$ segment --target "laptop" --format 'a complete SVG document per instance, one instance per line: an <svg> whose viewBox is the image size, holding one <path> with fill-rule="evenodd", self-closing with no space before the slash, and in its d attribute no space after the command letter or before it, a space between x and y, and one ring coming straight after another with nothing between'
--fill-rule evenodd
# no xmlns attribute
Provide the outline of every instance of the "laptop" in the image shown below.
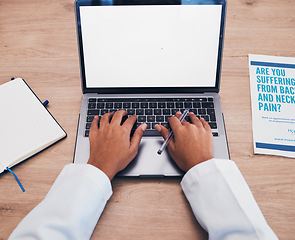
<svg viewBox="0 0 295 240"><path fill-rule="evenodd" d="M97 1L79 0L75 3L77 26L77 32L83 94L78 124L74 159L74 163L87 163L89 156L89 128L95 115L101 116L105 113L125 109L129 115L136 114L138 118L134 128L144 122L148 125L141 142L138 155L118 176L156 177L165 176L180 176L185 173L178 168L169 155L167 149L161 155L157 153L164 140L153 127L157 124L161 124L169 128L168 119L178 111L183 112L187 107L198 116L203 117L210 124L214 138L214 158L229 159L229 155L223 116L220 103L219 92L226 5L226 0L161 0L157 1L149 0L103 0Z"/></svg>

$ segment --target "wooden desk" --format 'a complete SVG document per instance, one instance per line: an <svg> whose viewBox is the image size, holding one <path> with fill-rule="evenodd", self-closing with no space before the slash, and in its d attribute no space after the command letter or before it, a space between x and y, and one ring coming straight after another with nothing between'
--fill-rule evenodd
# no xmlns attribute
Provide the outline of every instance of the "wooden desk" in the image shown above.
<svg viewBox="0 0 295 240"><path fill-rule="evenodd" d="M43 199L64 165L72 162L81 95L79 66L73 0L13 0L0 0L0 84L9 81L11 77L23 77L42 100L50 99L49 110L66 130L68 138L15 168L15 172L27 189L23 194L10 174L1 174L0 179L0 239L6 239L25 215ZM229 0L228 5L221 86L222 107L224 112L231 158L236 162L250 187L267 221L280 239L294 239L295 233L295 159L272 156L253 155L248 60L248 53L295 57L295 0ZM115 179L112 184L114 192L93 234L92 239L207 239L207 235L195 219L179 185L180 179ZM17 116L21 121L21 116Z"/></svg>

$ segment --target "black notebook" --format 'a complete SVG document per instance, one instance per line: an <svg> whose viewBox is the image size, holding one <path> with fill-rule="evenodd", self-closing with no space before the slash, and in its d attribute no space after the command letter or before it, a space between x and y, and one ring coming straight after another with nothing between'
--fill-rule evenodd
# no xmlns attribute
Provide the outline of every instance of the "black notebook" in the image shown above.
<svg viewBox="0 0 295 240"><path fill-rule="evenodd" d="M0 86L0 169L0 173L4 171L7 167L9 168L17 164L39 152L67 136L66 133L30 88L23 79L18 78Z"/></svg>

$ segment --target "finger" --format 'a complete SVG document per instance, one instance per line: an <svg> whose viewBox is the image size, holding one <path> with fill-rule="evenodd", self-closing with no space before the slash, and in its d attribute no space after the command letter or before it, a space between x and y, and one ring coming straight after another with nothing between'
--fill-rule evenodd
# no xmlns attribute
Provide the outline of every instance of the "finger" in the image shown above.
<svg viewBox="0 0 295 240"><path fill-rule="evenodd" d="M127 115L127 111L123 110L118 110L120 111L116 111L113 116L111 122L111 124L120 125L122 121L123 116Z"/></svg>
<svg viewBox="0 0 295 240"><path fill-rule="evenodd" d="M109 125L110 120L114 113L110 112L111 113L105 113L102 117L101 116L100 127L106 126L104 125Z"/></svg>
<svg viewBox="0 0 295 240"><path fill-rule="evenodd" d="M143 135L147 127L147 125L145 124L141 124L135 131L131 140L130 147L132 150L137 152Z"/></svg>
<svg viewBox="0 0 295 240"><path fill-rule="evenodd" d="M192 122L192 124L193 124L198 127L201 127L202 125L201 121L199 119L194 113L190 113L189 116Z"/></svg>
<svg viewBox="0 0 295 240"><path fill-rule="evenodd" d="M175 116L179 119L181 117L182 113L179 111L175 113Z"/></svg>
<svg viewBox="0 0 295 240"><path fill-rule="evenodd" d="M179 119L181 117L182 113L179 111L174 115ZM182 120L181 124L184 125L191 124L185 120L184 118L183 121Z"/></svg>
<svg viewBox="0 0 295 240"><path fill-rule="evenodd" d="M211 128L209 124L206 122L204 118L201 118L200 121L205 129L206 131L210 131L211 133Z"/></svg>
<svg viewBox="0 0 295 240"><path fill-rule="evenodd" d="M131 130L135 123L137 119L137 116L135 115L131 115L133 116L128 117L125 121L122 126L126 127L127 129Z"/></svg>
<svg viewBox="0 0 295 240"><path fill-rule="evenodd" d="M179 120L178 115L176 115L171 117L168 119L168 121L170 126L173 130L173 132L175 128L176 129L178 127L182 126L181 122Z"/></svg>
<svg viewBox="0 0 295 240"><path fill-rule="evenodd" d="M167 128L163 126L158 124L158 125L155 126L155 128L161 135L164 139L164 140L168 137L170 133L168 129Z"/></svg>
<svg viewBox="0 0 295 240"><path fill-rule="evenodd" d="M161 125L156 125L155 128L161 135L164 139L165 141L168 136L169 136L170 132L167 128ZM168 143L168 144L170 147L174 147L174 138L171 138Z"/></svg>
<svg viewBox="0 0 295 240"><path fill-rule="evenodd" d="M99 118L98 116L95 116L92 122L90 127L90 131L93 131L98 130L98 126Z"/></svg>

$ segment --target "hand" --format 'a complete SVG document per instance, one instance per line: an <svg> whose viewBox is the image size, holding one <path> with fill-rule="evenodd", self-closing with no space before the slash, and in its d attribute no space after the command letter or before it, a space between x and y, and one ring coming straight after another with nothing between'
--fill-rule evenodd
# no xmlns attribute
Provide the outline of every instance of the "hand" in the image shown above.
<svg viewBox="0 0 295 240"><path fill-rule="evenodd" d="M124 110L120 110L115 113L107 113L102 116L100 123L100 127L98 127L98 116L95 117L91 125L89 134L90 148L90 155L88 163L100 169L112 180L116 173L124 169L134 158L137 155L140 142L147 125L143 124L138 127L130 142L130 136L131 130L138 117L135 115L131 116L121 125L122 118L128 113ZM112 119L110 123L111 116Z"/></svg>
<svg viewBox="0 0 295 240"><path fill-rule="evenodd" d="M182 123L179 120L182 112L177 112L176 116L172 116L169 120L169 123L172 129L175 137L170 139L167 147L170 155L179 167L186 172L191 168L196 165L209 159L213 158L213 138L210 126L203 118L200 119L196 117L194 113L189 113L192 124L184 120ZM156 125L155 127L158 132L166 139L170 133L168 129L161 125Z"/></svg>

